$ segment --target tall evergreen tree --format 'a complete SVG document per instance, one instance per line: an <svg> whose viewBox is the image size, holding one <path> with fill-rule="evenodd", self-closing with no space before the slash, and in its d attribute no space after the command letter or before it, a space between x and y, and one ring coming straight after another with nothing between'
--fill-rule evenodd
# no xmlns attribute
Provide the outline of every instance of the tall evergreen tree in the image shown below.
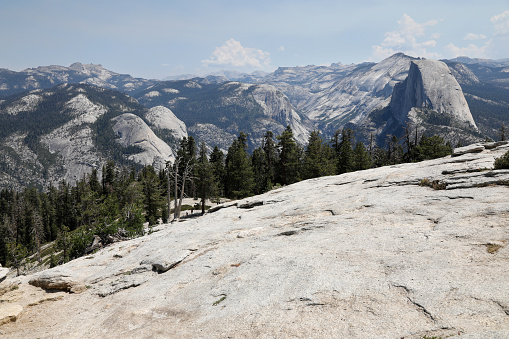
<svg viewBox="0 0 509 339"><path fill-rule="evenodd" d="M226 174L225 165L225 156L223 152L222 152L216 145L210 155L210 159L209 161L211 165L214 178L216 185L216 197L220 197L225 195L225 189L224 191Z"/></svg>
<svg viewBox="0 0 509 339"><path fill-rule="evenodd" d="M277 145L276 145L272 131L267 131L264 136L263 141L262 148L265 156L266 170L266 177L267 181L265 184L269 190L276 180L276 167L279 160L278 157Z"/></svg>
<svg viewBox="0 0 509 339"><path fill-rule="evenodd" d="M253 152L252 156L251 156L254 175L254 183L255 181L254 192L256 194L260 194L270 189L271 182L269 178L267 159L264 152L261 148L256 148Z"/></svg>
<svg viewBox="0 0 509 339"><path fill-rule="evenodd" d="M181 140L179 148L177 152L177 157L179 162L179 166L178 175L183 178L184 173L187 169L194 168L196 161L196 144L194 138L191 136L185 137ZM184 191L194 197L196 192L194 181L194 179L191 175L188 181L187 179L184 184Z"/></svg>
<svg viewBox="0 0 509 339"><path fill-rule="evenodd" d="M206 199L213 195L215 190L215 183L213 169L207 157L207 152L205 144L202 142L200 146L200 149L198 157L195 168L195 177L197 192L198 195L201 200L201 206L202 214L206 213L205 212L205 203Z"/></svg>
<svg viewBox="0 0 509 339"><path fill-rule="evenodd" d="M373 163L370 155L363 143L359 141L356 145L353 152L354 156L353 157L353 170L355 171L368 169L372 167Z"/></svg>
<svg viewBox="0 0 509 339"><path fill-rule="evenodd" d="M300 151L298 146L295 141L291 128L289 126L277 137L278 143L279 158L278 169L278 182L284 185L295 183L301 180L301 176Z"/></svg>
<svg viewBox="0 0 509 339"><path fill-rule="evenodd" d="M341 135L341 141L338 148L337 153L338 162L337 163L337 172L340 174L349 172L353 170L353 144L354 140L353 131L348 128L343 128Z"/></svg>
<svg viewBox="0 0 509 339"><path fill-rule="evenodd" d="M329 175L333 175L335 172L333 151L331 147L323 141L318 131L314 130L310 135L307 147L306 147L302 170L304 179L313 178Z"/></svg>
<svg viewBox="0 0 509 339"><path fill-rule="evenodd" d="M141 182L143 186L144 199L144 203L146 214L146 219L149 223L151 225L155 224L159 215L159 212L162 206L163 199L161 195L161 191L157 174L152 166L148 166L143 169L141 176Z"/></svg>
<svg viewBox="0 0 509 339"><path fill-rule="evenodd" d="M229 148L226 158L226 175L225 188L226 196L233 198L243 198L252 195L254 184L253 171L250 158L247 153L247 135L241 132L238 137Z"/></svg>

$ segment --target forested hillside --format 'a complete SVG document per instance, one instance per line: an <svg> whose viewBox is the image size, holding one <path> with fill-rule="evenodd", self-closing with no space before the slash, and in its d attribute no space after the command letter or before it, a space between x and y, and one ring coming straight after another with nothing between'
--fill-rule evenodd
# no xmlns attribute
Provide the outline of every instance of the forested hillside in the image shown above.
<svg viewBox="0 0 509 339"><path fill-rule="evenodd" d="M180 218L180 212L189 208L201 214L208 208L204 203L209 200L215 202L222 198L238 199L261 193L306 179L349 172L398 163L419 161L444 156L451 153L452 149L442 138L435 136L417 136L410 130L403 147L396 137L391 137L386 148L380 148L373 144L366 145L356 140L352 130L346 129L337 132L332 140L324 140L318 131L312 132L305 149L294 140L292 129L288 127L279 136L267 131L264 136L263 145L248 153L246 134L240 133L225 154L216 146L208 157L205 144L197 145L193 137L183 138L180 144L175 162L167 162L167 167L157 171L151 165L139 169L110 161L103 166L100 177L95 169L72 186L64 181L43 191L33 187L18 191L4 188L0 193L0 264L23 269L37 263L52 266L90 252L111 242L141 235L150 230L150 226L157 223ZM192 197L196 202L192 205L182 205L182 197ZM32 264L23 258L32 254ZM51 246L43 247L48 242L54 242ZM150 225L148 229L142 225L146 222Z"/></svg>

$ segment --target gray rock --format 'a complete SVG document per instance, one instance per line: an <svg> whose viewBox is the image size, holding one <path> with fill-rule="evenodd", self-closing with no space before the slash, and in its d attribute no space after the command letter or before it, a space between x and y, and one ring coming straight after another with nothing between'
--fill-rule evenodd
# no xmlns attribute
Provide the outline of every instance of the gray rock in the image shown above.
<svg viewBox="0 0 509 339"><path fill-rule="evenodd" d="M190 250L181 250L179 251L162 253L141 261L139 265L151 265L153 270L158 273L164 273L173 268L180 263L187 257L188 257L191 252Z"/></svg>
<svg viewBox="0 0 509 339"><path fill-rule="evenodd" d="M41 272L37 274L29 280L29 284L36 287L40 287L47 290L58 290L65 291L71 293L80 293L86 290L86 288L83 282L79 280L74 272L63 267L58 267Z"/></svg>
<svg viewBox="0 0 509 339"><path fill-rule="evenodd" d="M477 153L481 152L486 149L484 145L479 143L475 144L473 144L466 146L454 149L453 153L452 154L453 157L462 155L470 153Z"/></svg>
<svg viewBox="0 0 509 339"><path fill-rule="evenodd" d="M159 231L143 237L113 244L94 253L93 258L80 258L61 266L78 280L83 279L90 287L86 293L66 295L63 301L44 305L44 313L36 306L26 309L26 315L2 329L9 338L44 337L211 337L346 338L509 337L509 277L508 214L507 187L503 182L509 173L505 171L484 171L507 150L507 144L483 152L466 154L459 159L448 157L417 163L396 165L304 181L236 202L202 217L167 225ZM423 179L447 183L446 188L439 190L420 184ZM501 181L483 185L493 179Z"/></svg>
<svg viewBox="0 0 509 339"><path fill-rule="evenodd" d="M2 307L0 307L0 326L6 324L10 322L15 322L19 317L23 311L23 307L21 305L15 304L2 304Z"/></svg>
<svg viewBox="0 0 509 339"><path fill-rule="evenodd" d="M9 269L7 268L2 268L0 265L0 282L2 282L7 276L9 272Z"/></svg>

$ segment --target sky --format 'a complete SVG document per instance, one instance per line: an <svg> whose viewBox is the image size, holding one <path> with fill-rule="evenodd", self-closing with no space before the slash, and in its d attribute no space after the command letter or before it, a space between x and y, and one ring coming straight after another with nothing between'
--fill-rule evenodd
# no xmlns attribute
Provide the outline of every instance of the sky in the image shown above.
<svg viewBox="0 0 509 339"><path fill-rule="evenodd" d="M133 0L0 0L0 67L16 71L39 66L56 65L68 66L74 62L100 64L112 71L144 78L158 79L181 74L209 74L221 70L235 70L243 72L263 71L270 72L280 67L358 63L369 61L377 62L399 51L415 57L439 59L467 56L474 58L509 59L509 0L393 0L335 0L255 0Z"/></svg>

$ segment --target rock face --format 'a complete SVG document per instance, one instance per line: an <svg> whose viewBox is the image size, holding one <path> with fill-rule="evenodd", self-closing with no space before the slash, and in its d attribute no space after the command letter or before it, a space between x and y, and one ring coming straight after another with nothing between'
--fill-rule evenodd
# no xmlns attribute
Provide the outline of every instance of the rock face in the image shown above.
<svg viewBox="0 0 509 339"><path fill-rule="evenodd" d="M88 84L96 86L130 92L152 85L156 81L137 78L128 75L115 73L106 69L101 65L91 64L84 64L77 62L68 67L53 65L26 69L20 72L16 72L4 69L0 69L0 95L6 96L12 94L35 89L47 89L63 83L77 83Z"/></svg>
<svg viewBox="0 0 509 339"><path fill-rule="evenodd" d="M445 63L433 60L417 60L411 62L410 68L406 80L396 86L392 95L390 106L397 119L403 124L407 119L410 112L413 108L422 109L428 109L435 112L452 118L457 122L477 128L466 101L460 86Z"/></svg>
<svg viewBox="0 0 509 339"><path fill-rule="evenodd" d="M173 112L169 109L163 106L157 106L148 110L144 117L150 122L150 125L157 129L169 130L172 135L178 140L188 136L187 128L184 122L177 118Z"/></svg>
<svg viewBox="0 0 509 339"><path fill-rule="evenodd" d="M297 112L286 95L274 86L267 84L249 84L237 82L214 82L207 79L196 78L191 80L162 82L136 94L138 101L153 110L157 107L163 106L169 109L185 123L190 134L197 139L198 143L203 141L211 150L215 145L226 151L233 141L241 131L249 135L248 146L251 150L262 145L263 135L268 131L272 131L275 135L281 134L288 125L292 128L296 141L302 144L307 143L310 131L313 130L313 125L305 116Z"/></svg>
<svg viewBox="0 0 509 339"><path fill-rule="evenodd" d="M146 165L151 164L158 159L163 163L167 160L174 161L175 158L172 149L164 142L159 138L154 133L140 117L130 113L125 113L112 119L115 122L112 128L115 134L119 137L116 141L124 147L135 146L140 147L143 151L129 156L129 159L141 164Z"/></svg>
<svg viewBox="0 0 509 339"><path fill-rule="evenodd" d="M107 246L93 255L75 260L61 267L89 287L81 294L66 294L59 300L29 307L17 322L3 325L0 331L9 338L46 337L60 338L81 337L134 338L143 337L219 337L400 338L445 337L452 338L507 338L509 334L509 257L508 192L509 170L491 171L494 159L509 150L509 145L489 145L481 151L418 163L398 165L309 180L236 202L231 202L202 217L161 226L151 235ZM21 291L32 277L19 279Z"/></svg>
<svg viewBox="0 0 509 339"><path fill-rule="evenodd" d="M50 184L57 185L62 179L71 184L81 179L95 168L100 173L104 163L112 158L112 154L116 154L115 160L118 166L126 165L131 166L133 161L143 165L160 164L173 159L173 149L183 135L187 135L185 124L174 116L170 110L160 107L149 110L142 106L133 98L119 92L92 86L62 84L50 90L37 90L18 98L9 99L0 104L0 126L10 126L0 130L0 188L14 187L20 189L26 186L46 187Z"/></svg>
<svg viewBox="0 0 509 339"><path fill-rule="evenodd" d="M2 282L6 277L9 272L9 269L8 268L4 268L0 266L0 282Z"/></svg>

